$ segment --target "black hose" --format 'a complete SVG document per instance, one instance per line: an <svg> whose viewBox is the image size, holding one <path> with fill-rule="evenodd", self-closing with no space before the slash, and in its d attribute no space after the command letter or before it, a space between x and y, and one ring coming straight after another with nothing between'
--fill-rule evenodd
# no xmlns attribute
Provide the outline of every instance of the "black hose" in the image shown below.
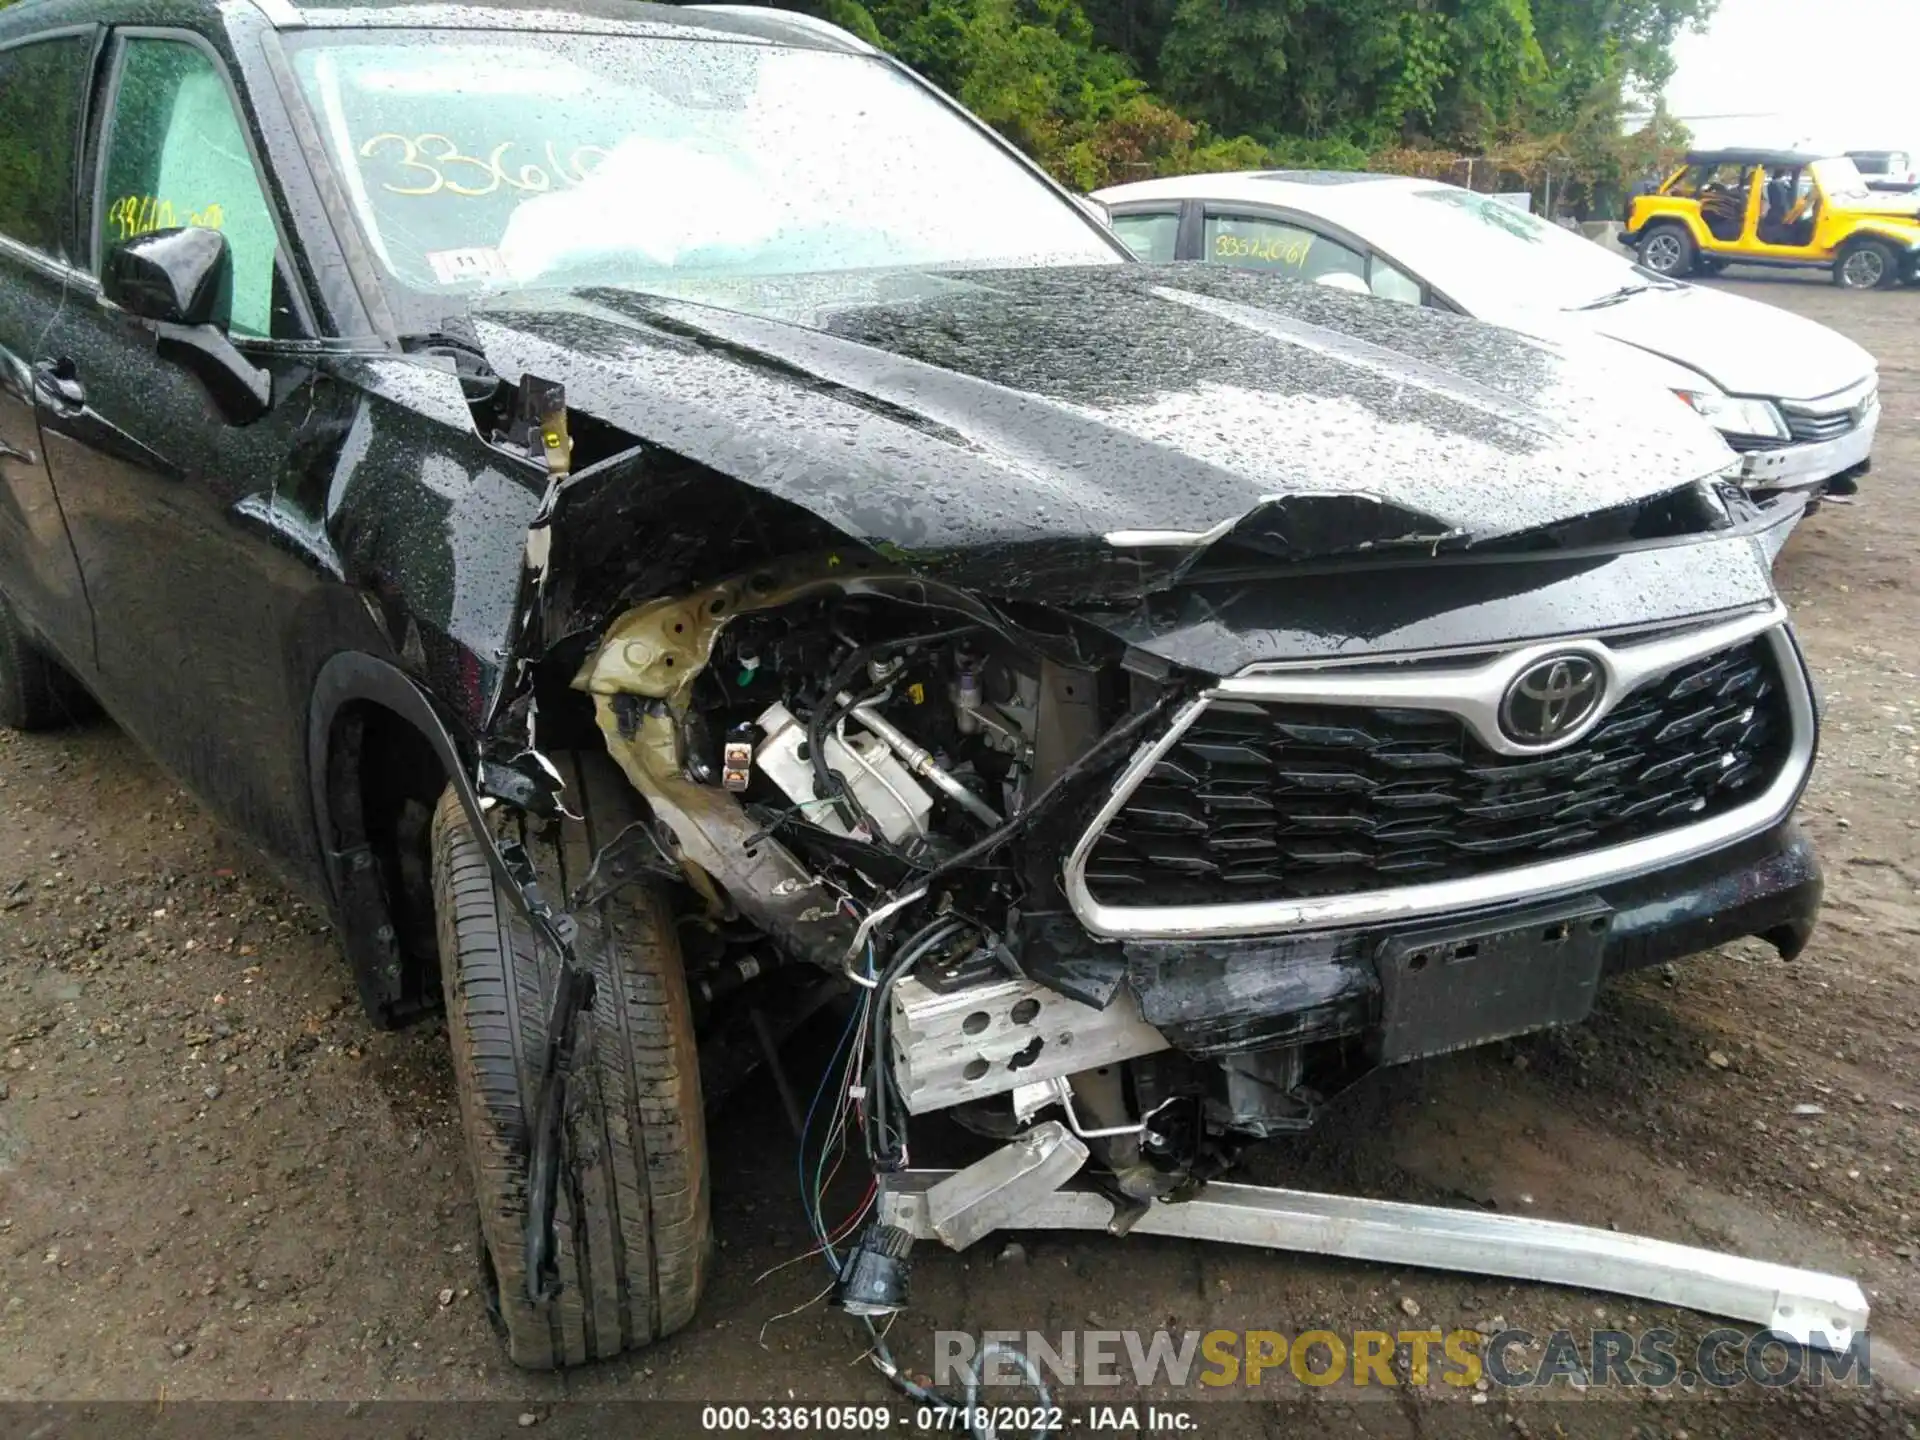
<svg viewBox="0 0 1920 1440"><path fill-rule="evenodd" d="M887 1000L893 984L934 948L973 926L971 922L951 914L936 917L906 940L879 976L869 1006L869 1092L866 1110L868 1159L875 1172L897 1170L904 1161L904 1146L896 1148L890 1143L887 1110L893 1084L887 1038L890 1034Z"/></svg>
<svg viewBox="0 0 1920 1440"><path fill-rule="evenodd" d="M950 915L934 919L908 939L880 973L869 1013L870 1099L867 1111L868 1160L876 1171L897 1170L903 1159L888 1141L886 1118L887 1097L892 1083L886 1000L893 983L936 943L951 936L952 928L935 933L945 920L949 928L973 923ZM928 888L945 876L988 855L1054 805L1074 781L1143 731L1172 704L1176 693L1169 690L1148 708L1117 722L1090 748L1065 768L1020 813L951 858L911 882L916 887ZM876 902L876 909L896 899L905 886Z"/></svg>
<svg viewBox="0 0 1920 1440"><path fill-rule="evenodd" d="M978 1404L979 1389L989 1357L998 1354L1012 1358L1019 1366L1037 1400L1034 1412L1044 1418L1054 1407L1052 1396L1031 1357L999 1341L990 1341L980 1349L967 1373L963 1397L959 1402L912 1379L895 1361L882 1333L869 1317L860 1317L867 1330L875 1363L885 1377L909 1398L921 1404L966 1417L968 1435L975 1440L995 1440L996 1433L985 1411ZM1041 1417L1030 1433L1034 1440L1045 1440L1054 1433Z"/></svg>
<svg viewBox="0 0 1920 1440"><path fill-rule="evenodd" d="M1083 774L1108 758L1110 754L1142 732L1172 704L1176 692L1167 691L1150 707L1120 720L1078 758L1062 769L1046 787L1010 820L913 881L913 886L928 887L955 871L983 859L1057 803L1067 788ZM897 891L876 901L876 908L898 897Z"/></svg>

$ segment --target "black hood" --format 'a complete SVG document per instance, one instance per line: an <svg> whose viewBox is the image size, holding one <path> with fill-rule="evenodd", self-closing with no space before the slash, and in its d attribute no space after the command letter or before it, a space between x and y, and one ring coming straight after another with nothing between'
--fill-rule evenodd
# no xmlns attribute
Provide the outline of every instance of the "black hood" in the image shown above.
<svg viewBox="0 0 1920 1440"><path fill-rule="evenodd" d="M960 274L860 276L739 284L664 295L605 289L489 301L473 312L474 331L498 372L562 381L573 408L810 511L845 534L944 581L1041 600L1148 590L1199 549L1178 534L1222 537L1291 559L1397 544L1479 545L1667 493L1718 473L1731 459L1715 432L1669 399L1507 331L1426 310L1208 266L1118 266Z"/></svg>

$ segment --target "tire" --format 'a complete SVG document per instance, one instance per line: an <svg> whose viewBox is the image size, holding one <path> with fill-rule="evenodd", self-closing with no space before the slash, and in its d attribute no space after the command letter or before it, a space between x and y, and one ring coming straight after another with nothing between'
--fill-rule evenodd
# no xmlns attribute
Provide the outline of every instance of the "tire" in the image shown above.
<svg viewBox="0 0 1920 1440"><path fill-rule="evenodd" d="M64 669L32 640L4 598L0 596L0 726L23 731L35 731L58 727L86 717L93 707L90 699Z"/></svg>
<svg viewBox="0 0 1920 1440"><path fill-rule="evenodd" d="M705 1133L692 1016L672 914L659 890L641 882L576 913L579 957L593 964L597 982L594 1004L578 1021L555 1223L561 1294L538 1308L526 1296L524 1254L528 1119L536 1110L554 959L539 949L523 917L496 888L483 846L450 787L435 810L432 839L435 901L449 1039L480 1221L482 1285L513 1362L533 1370L571 1367L645 1346L684 1326L695 1312L709 1268L711 1234ZM585 817L539 828L526 821L522 838L548 893L563 897L584 876L596 851L641 815L622 775L605 755L556 756L571 804Z"/></svg>
<svg viewBox="0 0 1920 1440"><path fill-rule="evenodd" d="M1845 289L1888 289L1900 284L1900 259L1891 247L1882 241L1868 239L1857 241L1846 248L1834 262L1833 283Z"/></svg>
<svg viewBox="0 0 1920 1440"><path fill-rule="evenodd" d="M1652 226L1642 236L1639 243L1639 263L1645 268L1666 278L1682 279L1693 271L1697 248L1690 233L1681 224L1665 223Z"/></svg>

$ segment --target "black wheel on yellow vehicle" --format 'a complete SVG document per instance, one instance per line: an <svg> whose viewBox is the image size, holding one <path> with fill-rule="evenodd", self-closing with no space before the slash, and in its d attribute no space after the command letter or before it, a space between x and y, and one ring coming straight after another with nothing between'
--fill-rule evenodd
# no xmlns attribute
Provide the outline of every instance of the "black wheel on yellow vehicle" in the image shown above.
<svg viewBox="0 0 1920 1440"><path fill-rule="evenodd" d="M1683 226L1671 222L1650 227L1641 238L1639 246L1639 262L1645 268L1666 278L1682 278L1693 271L1697 251L1693 238Z"/></svg>
<svg viewBox="0 0 1920 1440"><path fill-rule="evenodd" d="M1892 288L1899 283L1900 271L1899 258L1889 244L1875 239L1861 239L1848 246L1836 260L1833 273L1834 283L1844 288L1857 289Z"/></svg>

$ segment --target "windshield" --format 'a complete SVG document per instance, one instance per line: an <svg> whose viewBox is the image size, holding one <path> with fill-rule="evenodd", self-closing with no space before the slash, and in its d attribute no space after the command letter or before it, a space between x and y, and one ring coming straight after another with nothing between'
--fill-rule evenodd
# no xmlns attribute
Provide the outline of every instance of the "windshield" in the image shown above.
<svg viewBox="0 0 1920 1440"><path fill-rule="evenodd" d="M1659 284L1628 261L1579 235L1491 197L1452 186L1437 184L1423 188L1382 187L1377 201L1379 220L1369 237L1472 313L1493 313L1507 309L1575 309L1619 292L1626 286Z"/></svg>
<svg viewBox="0 0 1920 1440"><path fill-rule="evenodd" d="M1910 162L1906 152L1863 152L1850 154L1847 158L1853 161L1857 170L1864 176L1876 177L1905 174L1910 168Z"/></svg>
<svg viewBox="0 0 1920 1440"><path fill-rule="evenodd" d="M287 36L296 72L378 260L404 286L429 291L551 285L654 285L691 277L731 278L863 269L1119 263L1121 257L1084 215L958 114L880 59L742 42L523 32L317 32Z"/></svg>
<svg viewBox="0 0 1920 1440"><path fill-rule="evenodd" d="M1833 157L1816 161L1810 168L1823 195L1832 200L1865 200L1871 196L1870 188L1853 160L1845 157Z"/></svg>

